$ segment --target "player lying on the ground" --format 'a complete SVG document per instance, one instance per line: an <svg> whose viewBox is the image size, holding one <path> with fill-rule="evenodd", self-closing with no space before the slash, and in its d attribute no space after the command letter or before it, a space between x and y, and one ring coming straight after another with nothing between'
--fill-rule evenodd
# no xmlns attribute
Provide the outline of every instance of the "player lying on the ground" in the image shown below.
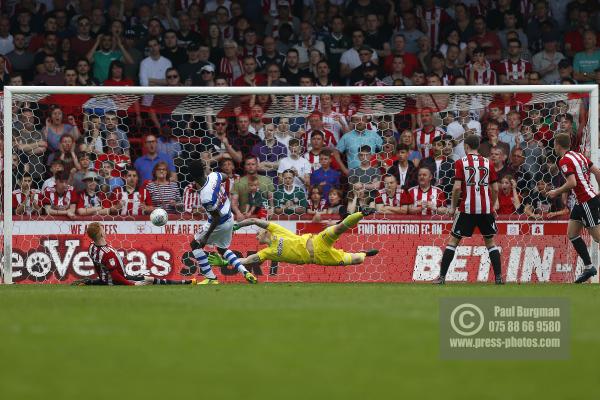
<svg viewBox="0 0 600 400"><path fill-rule="evenodd" d="M96 271L99 277L98 279L84 279L76 281L72 284L79 285L149 285L153 284L164 285L177 284L175 285L188 284L196 284L196 279L184 280L176 280L162 279L151 277L144 277L140 280L128 279L125 274L123 262L116 249L108 245L106 239L103 227L99 222L92 222L87 228L86 232L92 241L89 248L88 253L94 265Z"/></svg>
<svg viewBox="0 0 600 400"><path fill-rule="evenodd" d="M378 250L368 250L355 253L348 253L334 247L335 243L344 232L356 226L363 217L374 213L375 209L367 209L360 212L353 213L337 224L327 228L317 235L308 234L302 235L297 235L279 225L264 220L252 218L244 220L237 225L236 229L252 225L261 227L256 237L259 243L269 245L255 254L239 260L245 264L259 264L267 260L278 261L295 264L314 264L326 266L360 264L369 256L377 255ZM224 266L228 263L215 253L208 257L210 264L218 266Z"/></svg>
<svg viewBox="0 0 600 400"><path fill-rule="evenodd" d="M583 283L597 274L597 269L593 266L587 246L580 235L584 226L596 242L600 242L600 199L590 180L590 172L594 175L597 182L600 182L600 169L593 164L589 159L582 154L571 150L571 137L567 134L558 134L554 140L554 149L556 154L561 157L558 163L560 171L566 177L566 182L560 187L548 192L548 197L553 198L560 196L564 192L573 192L577 202L572 208L567 227L567 235L576 251L584 263L584 270L580 276L576 278L575 283Z"/></svg>
<svg viewBox="0 0 600 400"><path fill-rule="evenodd" d="M205 166L202 161L198 160L191 163L189 167L193 181L192 185L195 190L199 191L199 201L209 216L208 221L203 224L200 230L194 237L190 245L194 256L199 264L202 275L206 278L198 284L215 284L219 283L211 267L204 249L207 244L215 246L220 255L226 258L226 262L235 267L238 272L242 273L247 282L254 284L258 282L256 277L247 270L243 264L232 251L227 248L231 245L234 223L230 200L225 189L226 176L219 172L211 172L206 176L204 170Z"/></svg>

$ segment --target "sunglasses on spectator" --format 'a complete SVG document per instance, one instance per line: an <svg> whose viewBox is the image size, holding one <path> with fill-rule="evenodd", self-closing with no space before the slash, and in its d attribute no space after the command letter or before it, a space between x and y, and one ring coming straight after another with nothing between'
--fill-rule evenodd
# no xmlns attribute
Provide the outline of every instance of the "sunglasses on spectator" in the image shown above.
<svg viewBox="0 0 600 400"><path fill-rule="evenodd" d="M174 79L179 78L179 75L168 75L167 78L170 79Z"/></svg>
<svg viewBox="0 0 600 400"><path fill-rule="evenodd" d="M156 143L156 140L149 140L144 143Z"/></svg>
<svg viewBox="0 0 600 400"><path fill-rule="evenodd" d="M215 122L215 125L219 126L223 126L226 125L226 122Z"/></svg>

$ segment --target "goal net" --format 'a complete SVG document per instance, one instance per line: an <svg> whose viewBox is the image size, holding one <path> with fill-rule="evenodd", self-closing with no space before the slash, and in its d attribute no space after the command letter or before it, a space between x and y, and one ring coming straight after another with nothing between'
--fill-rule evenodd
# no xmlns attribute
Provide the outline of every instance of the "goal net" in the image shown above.
<svg viewBox="0 0 600 400"><path fill-rule="evenodd" d="M381 252L360 265L342 266L295 265L268 261L259 266L248 266L262 282L427 282L435 279L452 221L446 212L454 179L453 161L464 156L463 138L470 133L481 137L481 153L493 162L499 175L498 230L497 243L502 249L503 273L507 282L571 282L582 267L565 235L568 216L575 200L568 195L552 201L545 192L564 183L553 149L553 137L558 133L570 133L574 149L598 162L598 94L596 85L571 86L425 87L378 87L130 88L4 87L2 172L3 176L3 282L32 283L66 283L76 279L94 277L96 272L87 252L89 240L84 234L90 221L102 221L110 244L121 252L127 276L149 275L178 279L200 273L189 243L207 218L190 183L190 161L203 159L207 170L226 173L225 184L237 222L250 217L264 218L300 235L316 234L365 206L378 210L335 241L335 248L352 253L375 248ZM487 252L479 235L462 240L446 281L485 282L493 279ZM245 227L235 233L231 249L245 257L265 248L256 241L256 228ZM167 226L153 227L147 215L158 206L170 213ZM233 267L216 267L217 276L224 282L243 282Z"/></svg>

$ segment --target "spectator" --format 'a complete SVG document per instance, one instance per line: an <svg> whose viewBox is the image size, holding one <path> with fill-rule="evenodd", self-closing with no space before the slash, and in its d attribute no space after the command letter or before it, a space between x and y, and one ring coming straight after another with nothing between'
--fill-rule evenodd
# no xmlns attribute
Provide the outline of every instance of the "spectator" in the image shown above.
<svg viewBox="0 0 600 400"><path fill-rule="evenodd" d="M451 136L455 143L453 156L454 160L458 160L466 155L464 149L464 138L470 134L474 134L481 137L481 126L480 122L472 118L471 112L467 109L458 110L458 114L454 121L449 124L447 128L447 133Z"/></svg>
<svg viewBox="0 0 600 400"><path fill-rule="evenodd" d="M536 220L556 218L557 216L566 215L569 213L569 209L563 205L561 196L551 200L547 195L550 188L547 182L542 179L537 180L535 189L527 196L523 198L521 211L529 217Z"/></svg>
<svg viewBox="0 0 600 400"><path fill-rule="evenodd" d="M364 208L373 208L375 205L373 198L369 196L370 191L366 189L362 183L355 183L352 187L348 195L348 199L347 212L351 214L360 210Z"/></svg>
<svg viewBox="0 0 600 400"><path fill-rule="evenodd" d="M342 202L343 198L343 193L340 189L332 188L327 196L328 201L327 204L328 208L327 210L327 214L337 214L342 216L347 214L346 207Z"/></svg>
<svg viewBox="0 0 600 400"><path fill-rule="evenodd" d="M166 162L168 170L170 173L170 179L175 182L176 178L175 167L172 159L167 154L157 152L157 140L155 135L147 135L144 140L144 149L145 153L136 160L134 164L143 185L144 185L147 180L153 179L153 171L158 162Z"/></svg>
<svg viewBox="0 0 600 400"><path fill-rule="evenodd" d="M389 86L394 85L395 80L401 79L405 85L412 85L412 81L406 76L405 76L403 72L405 68L404 59L401 55L393 56L392 68L392 72L388 75L382 79L384 84Z"/></svg>
<svg viewBox="0 0 600 400"><path fill-rule="evenodd" d="M47 162L49 166L53 160L61 160L66 171L70 173L73 173L81 167L78 164L78 159L75 153L75 143L73 137L69 134L63 134L60 139L59 149L55 152L49 155Z"/></svg>
<svg viewBox="0 0 600 400"><path fill-rule="evenodd" d="M315 39L313 26L307 22L301 22L300 27L300 35L298 44L293 47L298 51L298 62L300 68L304 68L308 67L309 61L309 51L313 49L318 50L321 54L325 54L325 46L323 42Z"/></svg>
<svg viewBox="0 0 600 400"><path fill-rule="evenodd" d="M500 84L509 84L516 85L528 83L528 75L532 70L532 66L530 62L522 58L522 45L520 41L516 39L508 40L508 57L500 62L500 66L498 72L499 77L498 78Z"/></svg>
<svg viewBox="0 0 600 400"><path fill-rule="evenodd" d="M34 63L37 73L40 74L47 72L45 62L47 56L53 56L56 62L60 62L57 57L58 49L58 40L55 32L45 32L44 35L44 46L35 53L34 59ZM31 47L30 45L30 50L35 51ZM57 67L56 69L61 70Z"/></svg>
<svg viewBox="0 0 600 400"><path fill-rule="evenodd" d="M521 118L519 112L515 111L509 111L507 118L507 122L508 126L506 130L500 133L499 137L500 141L507 143L510 147L510 151L517 145L520 140L521 134Z"/></svg>
<svg viewBox="0 0 600 400"><path fill-rule="evenodd" d="M250 55L244 57L242 62L243 68L243 73L241 76L234 80L233 85L236 86L258 86L263 85L266 81L266 79L263 75L256 72L257 68L257 63L255 57Z"/></svg>
<svg viewBox="0 0 600 400"><path fill-rule="evenodd" d="M327 198L330 190L339 186L340 184L341 173L331 167L332 155L332 151L329 149L323 149L319 156L319 160L320 168L314 170L310 176L310 186L317 186L321 188L323 197Z"/></svg>
<svg viewBox="0 0 600 400"><path fill-rule="evenodd" d="M232 209L237 220L244 220L242 209L243 211L248 203L249 193L249 182L258 182L260 192L267 193L269 205L271 208L273 204L273 198L274 186L271 178L257 174L258 168L258 158L251 156L244 159L244 176L242 177L234 184L232 192Z"/></svg>
<svg viewBox="0 0 600 400"><path fill-rule="evenodd" d="M534 184L534 180L531 174L526 170L525 163L525 158L523 150L519 147L515 147L511 153L510 160L509 169L511 170L513 178L516 180L517 184L518 191L523 195L527 195Z"/></svg>
<svg viewBox="0 0 600 400"><path fill-rule="evenodd" d="M419 150L423 159L432 155L432 144L434 139L439 136L443 136L446 134L443 129L435 126L433 122L433 111L429 108L425 108L420 113L420 121L421 127L416 130L414 134L416 141L417 150Z"/></svg>
<svg viewBox="0 0 600 400"><path fill-rule="evenodd" d="M549 123L547 123L542 115L541 110L534 108L529 111L530 118L525 119L523 122L523 131L528 127L533 133L535 139L539 141L544 147L548 146L550 142L553 138L553 133L550 129Z"/></svg>
<svg viewBox="0 0 600 400"><path fill-rule="evenodd" d="M421 30L417 28L417 24L418 20L416 16L413 12L406 12L402 16L403 29L399 30L398 34L402 34L407 43L405 47L405 51L412 53L418 53L418 48L417 43L421 37L426 36ZM387 40L383 40L379 43L385 42ZM371 45L369 41L366 42Z"/></svg>
<svg viewBox="0 0 600 400"><path fill-rule="evenodd" d="M398 182L393 175L385 175L383 178L383 189L379 190L377 197L375 199L375 205L377 212L384 213L403 214L407 214L409 206L413 201L409 197L409 193L403 190L398 187Z"/></svg>
<svg viewBox="0 0 600 400"><path fill-rule="evenodd" d="M506 174L500 181L498 197L494 206L496 213L502 215L508 215L516 213L519 208L520 210L521 200L517 188L517 183L511 174Z"/></svg>
<svg viewBox="0 0 600 400"><path fill-rule="evenodd" d="M64 75L58 67L57 63L57 59L55 55L46 55L43 61L43 72L38 73L35 77L33 83L39 86L63 86L65 83Z"/></svg>
<svg viewBox="0 0 600 400"><path fill-rule="evenodd" d="M276 178L279 163L282 158L287 157L288 151L287 147L280 143L275 138L275 133L276 129L274 124L269 124L265 126L264 133L264 142L261 142L255 145L252 150L252 154L259 159L259 171L266 173L266 175L272 178Z"/></svg>
<svg viewBox="0 0 600 400"><path fill-rule="evenodd" d="M125 76L125 65L119 60L113 60L109 66L108 78L103 83L104 86L134 86L133 80ZM135 114L139 114L139 110L138 112Z"/></svg>
<svg viewBox="0 0 600 400"><path fill-rule="evenodd" d="M40 182L46 170L43 160L48 144L44 137L43 133L38 130L35 123L37 118L31 109L23 109L18 117L18 121L14 122L13 129L14 147L22 163L29 163L29 172L35 182Z"/></svg>
<svg viewBox="0 0 600 400"><path fill-rule="evenodd" d="M360 163L358 156L359 149L365 145L370 145L372 153L380 152L383 141L376 131L367 129L370 121L370 117L363 114L354 114L351 118L351 122L353 129L341 137L336 147L335 158L341 170L345 175L349 175L349 168L357 168ZM347 159L347 168L341 158L341 154L345 154Z"/></svg>
<svg viewBox="0 0 600 400"><path fill-rule="evenodd" d="M290 8L290 2L286 0L278 0L276 4L277 5L276 9L275 17L270 20L265 30L265 34L277 38L281 38L281 29L285 26L290 29L290 34L296 34L300 32L300 20L296 16L292 15Z"/></svg>
<svg viewBox="0 0 600 400"><path fill-rule="evenodd" d="M245 218L249 218L254 215L265 217L267 216L267 211L265 207L267 203L267 198L266 193L260 193L258 181L253 181L249 183L248 205L246 205L245 210L243 214Z"/></svg>
<svg viewBox="0 0 600 400"><path fill-rule="evenodd" d="M289 156L280 159L278 170L277 169L279 182L282 182L284 172L290 170L294 171L295 174L294 185L304 190L310 183L311 164L309 162L306 158L302 157L302 147L298 139L291 139L289 143Z"/></svg>
<svg viewBox="0 0 600 400"><path fill-rule="evenodd" d="M97 156L94 166L94 170L99 171L102 167L102 163L106 161L110 161L114 164L111 176L116 177L120 177L123 171L131 165L131 160L129 156L123 152L122 148L119 145L117 133L112 132L107 135L106 146L106 151Z"/></svg>
<svg viewBox="0 0 600 400"><path fill-rule="evenodd" d="M244 69L242 61L238 55L238 46L236 42L232 40L225 40L223 45L224 55L219 62L218 72L226 77L229 85L232 85L234 81L241 77L244 72Z"/></svg>
<svg viewBox="0 0 600 400"><path fill-rule="evenodd" d="M55 177L58 174L64 172L64 166L61 160L54 160L50 165L50 177L43 182L41 190L43 194L47 190L54 190L56 184Z"/></svg>
<svg viewBox="0 0 600 400"><path fill-rule="evenodd" d="M494 147L491 151L490 160L492 163L496 172L498 179L503 179L501 178L508 174L513 174L513 172L507 164L507 156L502 148L503 147Z"/></svg>
<svg viewBox="0 0 600 400"><path fill-rule="evenodd" d="M236 152L236 151L229 142L227 135L227 119L219 116L215 117L209 115L206 120L207 124L207 132L204 137L202 137L199 149L201 153L201 158L205 161L205 165L213 167L226 157L232 158Z"/></svg>
<svg viewBox="0 0 600 400"><path fill-rule="evenodd" d="M312 222L320 222L322 215L327 213L328 210L327 203L323 195L322 189L319 186L309 187L309 195L308 204L306 212L310 215L313 215Z"/></svg>
<svg viewBox="0 0 600 400"><path fill-rule="evenodd" d="M153 180L146 185L146 188L150 194L153 207L159 207L164 209L169 213L175 213L181 205L181 198L178 184L168 179L169 173L169 166L167 162L163 161L159 161L154 166L152 172Z"/></svg>
<svg viewBox="0 0 600 400"><path fill-rule="evenodd" d="M349 77L352 71L359 66L362 62L359 56L359 49L363 48L365 36L363 31L359 29L355 29L352 33L352 47L343 53L340 60L340 75L343 79ZM371 59L366 61L371 61L377 64L378 58L377 53L371 51Z"/></svg>
<svg viewBox="0 0 600 400"><path fill-rule="evenodd" d="M492 148L498 146L503 148L504 153L509 154L510 152L510 144L500 141L499 136L499 123L495 120L490 120L486 126L486 139L481 144L479 148L479 154L487 158L490 156Z"/></svg>
<svg viewBox="0 0 600 400"><path fill-rule="evenodd" d="M126 132L119 127L119 118L115 111L107 111L104 115L103 120L104 123L102 127L101 136L102 140L100 141L103 149L108 148L108 138L110 134L114 134L116 136L117 140L116 146L112 146L113 151L130 157L130 144ZM96 147L99 144L97 140Z"/></svg>
<svg viewBox="0 0 600 400"><path fill-rule="evenodd" d="M181 80L186 86L190 86L194 84L202 81L202 67L210 65L208 62L201 61L200 56L200 46L196 43L190 43L187 47L187 57L185 61L180 64L176 64L180 74ZM214 66L213 68L213 74L214 72Z"/></svg>
<svg viewBox="0 0 600 400"><path fill-rule="evenodd" d="M432 185L434 176L430 168L422 167L418 171L418 185L413 187L408 190L408 196L413 202L409 208L409 213L413 214L428 215L445 214L446 210L447 198L444 191L440 188Z"/></svg>
<svg viewBox="0 0 600 400"><path fill-rule="evenodd" d="M240 175L235 173L235 164L231 158L223 158L219 163L219 168L220 172L224 174L226 177L224 181L225 191L229 197L233 189L234 184L240 179Z"/></svg>
<svg viewBox="0 0 600 400"><path fill-rule="evenodd" d="M276 126L277 127L276 131L275 136L278 142L284 145L289 149L289 141L296 136L290 129L291 125L290 124L290 119L286 117L281 117L278 122Z"/></svg>
<svg viewBox="0 0 600 400"><path fill-rule="evenodd" d="M397 160L393 163L392 167L387 170L387 174L394 176L399 184L401 189L405 190L415 185L416 183L416 168L413 163L408 161L409 148L406 144L400 143L397 148Z"/></svg>
<svg viewBox="0 0 600 400"><path fill-rule="evenodd" d="M34 54L27 50L26 36L20 32L14 32L13 38L14 50L6 54L7 59L12 68L13 73L21 73L25 81L30 82L33 78Z"/></svg>
<svg viewBox="0 0 600 400"><path fill-rule="evenodd" d="M13 191L12 195L13 213L17 215L26 215L30 216L33 214L40 214L42 209L42 196L41 192L33 188L33 181L32 176L25 172L20 179L19 188Z"/></svg>
<svg viewBox="0 0 600 400"><path fill-rule="evenodd" d="M523 131L522 140L518 146L523 150L523 154L525 157L524 168L536 179L541 173L542 159L545 154L544 151L544 147L540 141L535 138L531 128L531 126L524 126Z"/></svg>
<svg viewBox="0 0 600 400"><path fill-rule="evenodd" d="M558 34L558 24L554 18L550 17L548 6L546 0L539 0L535 2L533 17L527 22L527 27L526 31L529 43L529 47L535 52L541 51L541 38L544 33Z"/></svg>
<svg viewBox="0 0 600 400"><path fill-rule="evenodd" d="M181 65L187 61L188 57L185 50L178 45L177 31L170 29L163 32L163 50L159 53L164 57L171 61L171 64L177 66Z"/></svg>
<svg viewBox="0 0 600 400"><path fill-rule="evenodd" d="M122 187L125 183L116 169L116 163L111 160L106 160L100 163L100 167L98 171L98 175L99 185L102 191L106 193L113 191L116 187Z"/></svg>
<svg viewBox="0 0 600 400"><path fill-rule="evenodd" d="M496 85L496 74L489 63L486 59L484 48L478 47L473 50L471 61L465 68L465 76L469 85Z"/></svg>
<svg viewBox="0 0 600 400"><path fill-rule="evenodd" d="M64 172L57 172L54 176L55 185L53 189L49 188L46 188L43 193L43 199L42 203L44 207L46 214L50 216L66 216L72 219L76 218L75 212L78 198L73 188L68 185L68 173Z"/></svg>
<svg viewBox="0 0 600 400"><path fill-rule="evenodd" d="M167 70L172 67L171 61L160 54L160 45L157 39L151 38L146 42L150 50L149 56L143 60L140 66L140 86L163 86L167 84L166 75Z"/></svg>
<svg viewBox="0 0 600 400"><path fill-rule="evenodd" d="M282 80L282 75L281 66L277 64L273 63L268 63L265 68L267 76L267 81L266 86L286 86L287 84L283 78Z"/></svg>
<svg viewBox="0 0 600 400"><path fill-rule="evenodd" d="M573 61L574 77L578 82L585 83L593 83L595 78L594 71L600 67L600 49L597 48L597 36L594 30L586 30L583 37L584 50L576 54Z"/></svg>
<svg viewBox="0 0 600 400"><path fill-rule="evenodd" d="M558 47L558 37L547 33L543 38L543 50L535 54L532 61L533 66L533 70L539 72L544 83L549 84L553 84L560 79L558 65L565 57L561 52L557 51Z"/></svg>
<svg viewBox="0 0 600 400"><path fill-rule="evenodd" d="M50 107L50 115L46 120L46 124L42 132L48 144L50 151L56 151L59 149L60 137L65 134L69 134L72 135L73 139L78 140L80 135L77 125L73 116L69 115L67 119L69 123L63 123L63 112L59 106L54 105Z"/></svg>
<svg viewBox="0 0 600 400"><path fill-rule="evenodd" d="M104 82L108 77L109 67L112 61L117 60L121 60L129 64L134 63L133 59L123 44L120 37L116 37L109 33L99 34L94 45L87 54L87 60L91 63L93 63L93 77L99 82ZM144 86L148 86L148 84L142 84ZM142 61L142 66L144 65Z"/></svg>
<svg viewBox="0 0 600 400"><path fill-rule="evenodd" d="M491 121L496 122L498 126L499 132L505 131L508 127L507 119L504 114L499 103L494 102L489 105L488 109L488 113L483 115L482 122L485 125Z"/></svg>
<svg viewBox="0 0 600 400"><path fill-rule="evenodd" d="M91 25L88 16L82 15L77 18L76 29L76 34L71 39L71 47L74 53L79 57L87 55L89 51L93 48L95 42L90 34Z"/></svg>
<svg viewBox="0 0 600 400"><path fill-rule="evenodd" d="M98 175L94 172L90 171L84 176L83 181L86 186L85 190L78 195L78 199L76 211L78 215L84 216L95 215L109 215L113 211L117 211L112 208L108 199L105 193L98 190Z"/></svg>
<svg viewBox="0 0 600 400"><path fill-rule="evenodd" d="M270 36L266 36L263 40L263 47L262 54L256 57L258 64L259 69L266 72L268 64L275 64L279 66L283 65L285 61L285 55L279 52L276 47L276 42L274 38Z"/></svg>
<svg viewBox="0 0 600 400"><path fill-rule="evenodd" d="M91 76L89 72L91 71L90 62L85 58L80 58L77 62L76 68L78 75L78 84L82 86L96 86L100 84L100 83L95 77Z"/></svg>
<svg viewBox="0 0 600 400"><path fill-rule="evenodd" d="M71 174L70 180L75 191L79 193L85 190L86 185L83 181L84 176L90 171L90 157L88 153L83 152L78 154L78 162L79 168L75 172Z"/></svg>
<svg viewBox="0 0 600 400"><path fill-rule="evenodd" d="M408 160L414 164L414 166L418 166L421 159L421 154L416 148L415 138L412 131L410 129L406 129L401 132L400 137L399 144L406 144L409 149L409 153Z"/></svg>
<svg viewBox="0 0 600 400"><path fill-rule="evenodd" d="M378 78L379 69L374 63L368 62L370 63L365 64L362 70L362 75L361 79L355 82L355 86L386 86L386 84Z"/></svg>
<svg viewBox="0 0 600 400"><path fill-rule="evenodd" d="M365 191L366 190L374 191L380 188L381 176L378 169L374 167L372 167L370 161L372 152L370 146L364 145L359 149L359 153L358 155L360 163L358 167L350 169L348 179L349 184L361 183L364 184Z"/></svg>
<svg viewBox="0 0 600 400"><path fill-rule="evenodd" d="M308 205L304 189L295 185L296 178L296 174L294 170L290 169L283 171L281 181L282 182L276 189L274 195L274 210L275 214L283 214L290 215L294 214L298 215L304 213Z"/></svg>
<svg viewBox="0 0 600 400"><path fill-rule="evenodd" d="M337 144L337 140L333 132L325 128L323 121L323 114L317 111L315 111L308 116L307 130L303 133L301 138L303 147L310 151L312 148L312 132L319 132L322 139L322 145L326 147L335 147Z"/></svg>
<svg viewBox="0 0 600 400"><path fill-rule="evenodd" d="M478 16L474 18L473 23L475 34L470 40L474 40L480 48L484 50L486 58L490 61L500 61L502 45L496 33L488 30L486 24L484 16Z"/></svg>
<svg viewBox="0 0 600 400"><path fill-rule="evenodd" d="M445 135L434 139L434 156L422 160L419 166L429 168L435 180L435 185L443 190L447 199L450 199L451 195L454 178L455 169L454 168L454 161L451 157L454 151L454 141L450 135Z"/></svg>
<svg viewBox="0 0 600 400"><path fill-rule="evenodd" d="M292 48L287 51L285 63L282 69L282 73L281 75L288 85L293 86L298 86L300 82L300 77L304 72L301 68L299 62L299 54L298 49Z"/></svg>
<svg viewBox="0 0 600 400"><path fill-rule="evenodd" d="M330 61L332 69L332 74L335 76L339 76L339 65L342 54L352 46L351 41L344 33L344 19L338 15L332 17L330 20L330 33L323 39L326 49L327 59Z"/></svg>
<svg viewBox="0 0 600 400"><path fill-rule="evenodd" d="M375 168L378 168L381 174L385 174L387 170L391 167L395 161L397 161L396 153L397 143L394 136L383 136L383 142L382 151L376 154L371 156L370 165Z"/></svg>
<svg viewBox="0 0 600 400"><path fill-rule="evenodd" d="M244 159L251 155L252 150L255 145L263 143L257 135L252 134L249 129L250 125L250 120L248 114L239 114L236 119L236 130L228 134L228 142L231 143L232 148L230 153L232 157L237 163L241 163L243 159Z"/></svg>

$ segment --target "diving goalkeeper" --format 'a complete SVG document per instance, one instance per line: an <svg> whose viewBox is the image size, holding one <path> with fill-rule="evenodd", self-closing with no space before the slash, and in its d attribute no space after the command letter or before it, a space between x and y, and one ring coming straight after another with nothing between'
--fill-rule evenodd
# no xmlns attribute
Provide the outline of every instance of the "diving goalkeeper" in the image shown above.
<svg viewBox="0 0 600 400"><path fill-rule="evenodd" d="M278 261L295 264L315 264L325 266L361 264L366 258L377 254L379 250L368 250L355 253L348 253L333 246L344 232L355 227L363 217L373 214L376 210L366 209L360 212L353 213L337 224L327 228L317 235L309 234L297 235L279 225L264 220L252 218L243 221L236 225L235 229L255 225L261 228L257 234L257 239L262 245L266 243L267 247L239 261L244 264L259 264L267 260ZM212 254L208 258L210 264L217 266L227 266L227 261L217 254Z"/></svg>

